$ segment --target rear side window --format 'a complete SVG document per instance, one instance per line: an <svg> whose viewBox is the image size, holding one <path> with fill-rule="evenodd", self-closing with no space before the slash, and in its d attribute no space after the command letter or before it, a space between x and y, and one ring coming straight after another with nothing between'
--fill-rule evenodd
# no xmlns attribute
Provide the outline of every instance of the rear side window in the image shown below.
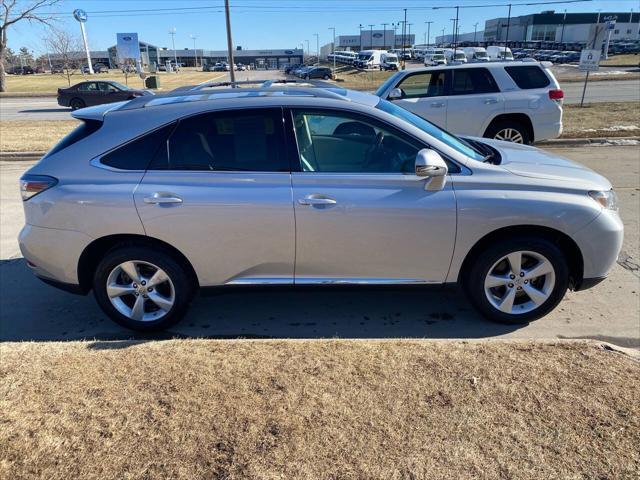
<svg viewBox="0 0 640 480"><path fill-rule="evenodd" d="M504 67L505 70L514 81L519 88L524 89L529 89L544 88L550 85L550 80L540 67L535 65L531 65L529 66L520 66Z"/></svg>
<svg viewBox="0 0 640 480"><path fill-rule="evenodd" d="M282 109L255 109L247 110L212 112L182 119L169 139L169 163L165 168L155 160L151 168L157 169L219 171L289 172L290 168L284 152L284 134L282 126Z"/></svg>
<svg viewBox="0 0 640 480"><path fill-rule="evenodd" d="M119 147L103 156L100 161L104 165L124 170L146 170L152 161L158 164L167 164L167 139L176 124L174 123L155 130L137 138Z"/></svg>
<svg viewBox="0 0 640 480"><path fill-rule="evenodd" d="M494 79L488 69L482 68L473 68L471 69L451 69L452 80L451 95L480 94L500 92Z"/></svg>
<svg viewBox="0 0 640 480"><path fill-rule="evenodd" d="M415 98L440 96L444 95L445 77L445 70L413 74L409 75L396 86L401 89L403 93L403 98Z"/></svg>
<svg viewBox="0 0 640 480"><path fill-rule="evenodd" d="M47 154L48 157L66 148L96 132L102 125L102 121L89 120L85 120L77 127L67 135L50 150Z"/></svg>

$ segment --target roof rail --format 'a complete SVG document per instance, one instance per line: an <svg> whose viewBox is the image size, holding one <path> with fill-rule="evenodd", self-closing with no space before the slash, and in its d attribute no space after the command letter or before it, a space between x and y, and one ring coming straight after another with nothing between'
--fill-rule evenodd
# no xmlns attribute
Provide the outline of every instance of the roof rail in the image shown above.
<svg viewBox="0 0 640 480"><path fill-rule="evenodd" d="M197 100L214 100L221 97L221 94L227 94L232 93L241 94L245 93L249 96L255 97L256 95L271 96L277 93L293 95L305 95L315 97L348 101L352 100L343 93L347 90L339 87L328 88L320 88L313 86L299 86L293 87L279 84L262 87L240 89L234 88L228 88L210 92L201 90L175 90L165 94L155 95L146 95L134 98L118 108L119 111L130 110L142 108L148 103L160 98L174 98L178 99L183 98L185 102L194 100L187 100L187 97L192 97L201 96L202 98ZM181 103L177 99L174 103Z"/></svg>
<svg viewBox="0 0 640 480"><path fill-rule="evenodd" d="M208 88L227 87L236 88L240 88L244 85L260 85L265 88L269 87L276 84L281 85L288 84L309 85L317 87L322 87L326 88L335 86L333 84L316 80L288 79L255 79L257 80L233 81L228 81L220 82L212 81L206 82L190 87L182 87L175 89L180 91L189 90L202 90Z"/></svg>

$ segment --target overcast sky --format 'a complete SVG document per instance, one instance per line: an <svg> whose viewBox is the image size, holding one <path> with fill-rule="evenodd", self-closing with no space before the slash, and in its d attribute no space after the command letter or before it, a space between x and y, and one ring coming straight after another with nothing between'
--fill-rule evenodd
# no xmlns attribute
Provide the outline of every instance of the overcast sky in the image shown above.
<svg viewBox="0 0 640 480"><path fill-rule="evenodd" d="M507 15L508 6L477 7L481 5L506 5L510 0L231 0L233 43L247 49L294 48L309 39L311 51L315 51L316 41L315 33L319 33L320 45L331 42L332 32L328 27L335 27L337 34L357 34L360 23L366 28L383 29L382 24L387 22L387 29L392 29L391 24L402 20L407 7L407 21L411 24L411 33L417 33L417 42L422 42L427 28L426 21L431 21L431 37L451 32L455 9L450 7L460 5L460 33L472 32L477 21L479 30L483 30L484 20ZM59 5L46 11L57 13L56 27L79 33L79 26L70 14L76 8L84 9L88 13L87 31L91 50L103 50L116 43L116 32L137 32L141 40L163 47L171 47L170 28L176 28L175 43L177 48L193 47L192 35L198 36L195 47L209 49L226 49L226 39L223 0L62 0ZM600 0L577 3L563 3L544 5L522 5L536 0L512 0L512 17L547 10L575 12L619 11L623 12L638 11L639 0ZM42 39L46 33L43 26L22 22L9 30L9 46L15 50L23 46L40 53L44 51ZM446 7L435 10L431 7Z"/></svg>

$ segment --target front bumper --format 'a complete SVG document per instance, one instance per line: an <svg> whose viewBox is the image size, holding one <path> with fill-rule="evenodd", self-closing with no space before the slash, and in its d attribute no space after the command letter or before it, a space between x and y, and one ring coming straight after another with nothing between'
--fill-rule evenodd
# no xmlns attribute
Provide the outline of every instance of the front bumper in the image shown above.
<svg viewBox="0 0 640 480"><path fill-rule="evenodd" d="M597 218L574 234L573 237L580 248L583 259L583 279L582 284L588 283L592 286L599 282L592 283L591 279L602 279L607 276L615 264L622 247L624 235L624 229L623 224L617 212L604 210ZM584 289L589 287L581 286L578 289Z"/></svg>

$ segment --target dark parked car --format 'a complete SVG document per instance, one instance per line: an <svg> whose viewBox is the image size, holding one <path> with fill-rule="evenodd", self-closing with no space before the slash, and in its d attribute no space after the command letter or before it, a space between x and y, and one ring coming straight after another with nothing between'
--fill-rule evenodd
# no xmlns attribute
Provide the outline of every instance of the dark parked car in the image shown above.
<svg viewBox="0 0 640 480"><path fill-rule="evenodd" d="M144 90L139 90L133 89L114 81L85 81L77 84L65 89L58 89L58 94L57 98L59 106L70 107L74 110L88 106L122 101L145 95L151 95L154 93Z"/></svg>
<svg viewBox="0 0 640 480"><path fill-rule="evenodd" d="M292 64L285 67L284 72L286 74L293 74L293 71L303 66L303 64Z"/></svg>
<svg viewBox="0 0 640 480"><path fill-rule="evenodd" d="M107 66L101 63L96 63L93 67L94 73L109 73L109 70Z"/></svg>
<svg viewBox="0 0 640 480"><path fill-rule="evenodd" d="M17 67L13 67L10 71L11 74L18 75L34 74L34 69L30 66L15 66Z"/></svg>
<svg viewBox="0 0 640 480"><path fill-rule="evenodd" d="M332 78L332 72L330 68L324 67L313 67L304 73L302 78L307 79L316 79L320 78L326 80Z"/></svg>

